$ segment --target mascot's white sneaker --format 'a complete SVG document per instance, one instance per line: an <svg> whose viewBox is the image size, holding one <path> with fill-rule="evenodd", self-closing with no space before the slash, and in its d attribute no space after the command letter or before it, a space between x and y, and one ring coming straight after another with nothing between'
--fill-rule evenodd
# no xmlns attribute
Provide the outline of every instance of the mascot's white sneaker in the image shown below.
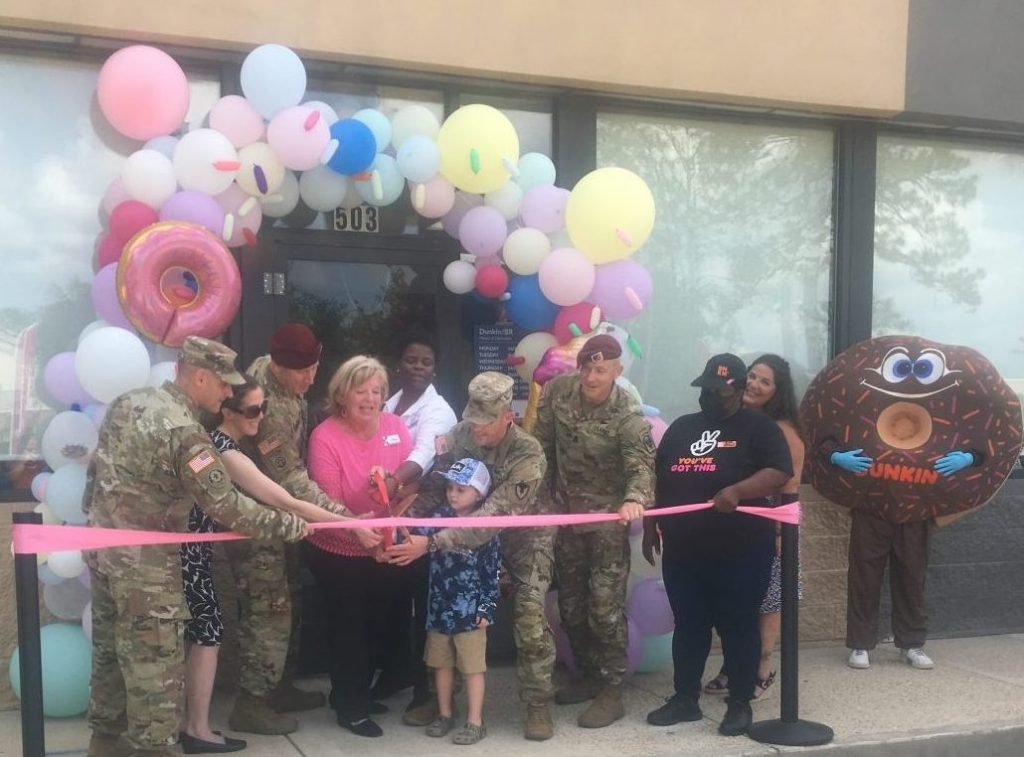
<svg viewBox="0 0 1024 757"><path fill-rule="evenodd" d="M855 669L868 669L870 666L870 662L868 653L866 650L854 649L851 652L847 662L848 666Z"/></svg>
<svg viewBox="0 0 1024 757"><path fill-rule="evenodd" d="M908 664L917 669L926 670L931 670L934 666L933 660L920 648L910 648L903 651L903 657Z"/></svg>

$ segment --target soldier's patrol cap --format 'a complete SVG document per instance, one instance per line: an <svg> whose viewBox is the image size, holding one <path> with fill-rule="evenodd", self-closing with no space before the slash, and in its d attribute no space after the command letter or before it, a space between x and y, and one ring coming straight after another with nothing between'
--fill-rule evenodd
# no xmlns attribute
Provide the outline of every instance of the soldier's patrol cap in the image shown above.
<svg viewBox="0 0 1024 757"><path fill-rule="evenodd" d="M510 376L496 372L484 372L474 377L470 382L468 388L468 401L462 416L463 420L478 424L490 424L498 420L505 411L509 410L512 402L514 381Z"/></svg>
<svg viewBox="0 0 1024 757"><path fill-rule="evenodd" d="M599 334L588 339L577 354L577 366L582 367L585 363L617 359L621 356L622 352L621 346L617 339L607 334Z"/></svg>
<svg viewBox="0 0 1024 757"><path fill-rule="evenodd" d="M236 353L226 346L218 342L197 336L188 336L181 347L181 360L187 364L210 370L227 383L233 385L241 385L246 383L246 379L237 370L235 366Z"/></svg>

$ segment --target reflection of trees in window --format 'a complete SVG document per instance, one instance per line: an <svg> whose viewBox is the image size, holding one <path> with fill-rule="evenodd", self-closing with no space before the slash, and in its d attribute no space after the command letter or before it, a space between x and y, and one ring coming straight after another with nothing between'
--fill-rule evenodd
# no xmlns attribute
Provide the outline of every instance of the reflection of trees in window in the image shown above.
<svg viewBox="0 0 1024 757"><path fill-rule="evenodd" d="M654 352L630 372L658 404L678 393L678 375L688 375L713 353L728 349L756 352L775 350L815 372L826 360L828 320L827 288L831 234L831 138L821 131L795 130L780 135L761 127L602 115L598 123L598 164L626 166L643 177L656 197L657 217L652 237L636 257L652 271L656 289L646 312L627 325L635 329L639 340ZM751 343L762 339L766 323L774 331L771 344Z"/></svg>
<svg viewBox="0 0 1024 757"><path fill-rule="evenodd" d="M971 312L980 304L979 283L984 274L984 270L965 264L970 252L970 242L962 213L977 195L977 174L971 170L971 160L956 149L937 145L880 139L878 145L874 246L876 258L901 266L908 278ZM876 295L873 310L873 329L875 333L896 333L910 329L914 314L904 312L896 298Z"/></svg>

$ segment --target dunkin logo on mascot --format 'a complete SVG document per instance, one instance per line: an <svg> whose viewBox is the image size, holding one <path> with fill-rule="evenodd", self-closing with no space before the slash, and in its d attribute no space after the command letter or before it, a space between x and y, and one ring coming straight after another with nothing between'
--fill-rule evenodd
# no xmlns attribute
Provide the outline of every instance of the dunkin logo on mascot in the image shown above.
<svg viewBox="0 0 1024 757"><path fill-rule="evenodd" d="M1022 444L1021 408L1015 394L985 357L969 347L946 345L911 336L888 336L862 342L840 354L822 370L810 385L801 405L801 417L808 439L808 472L813 486L826 497L847 507L870 509L890 522L904 522L957 514L986 503L1006 480ZM867 471L859 474L847 472L829 462L829 449L844 451L858 449L872 461ZM975 465L945 477L934 468L937 460L956 450L970 451L975 457Z"/></svg>

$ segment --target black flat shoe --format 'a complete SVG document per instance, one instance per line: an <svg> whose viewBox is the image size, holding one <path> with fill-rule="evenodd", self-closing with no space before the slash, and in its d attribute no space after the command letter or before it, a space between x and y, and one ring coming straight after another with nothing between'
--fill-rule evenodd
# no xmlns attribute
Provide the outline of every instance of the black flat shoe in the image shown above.
<svg viewBox="0 0 1024 757"><path fill-rule="evenodd" d="M356 735L366 737L379 737L384 733L378 724L368 717L351 720L338 715L337 720L338 725L349 730Z"/></svg>
<svg viewBox="0 0 1024 757"><path fill-rule="evenodd" d="M240 751L247 747L247 741L224 736L225 743L210 742L190 735L184 732L179 732L179 740L182 750L186 754L225 753Z"/></svg>

